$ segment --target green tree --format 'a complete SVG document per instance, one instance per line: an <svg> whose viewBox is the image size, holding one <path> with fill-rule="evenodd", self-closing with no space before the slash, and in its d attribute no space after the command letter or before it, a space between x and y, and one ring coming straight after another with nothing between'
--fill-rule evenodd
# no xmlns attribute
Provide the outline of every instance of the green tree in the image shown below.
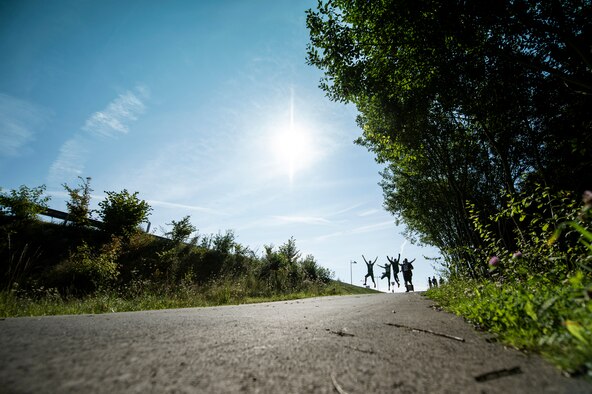
<svg viewBox="0 0 592 394"><path fill-rule="evenodd" d="M87 226L90 216L90 208L89 208L91 197L91 192L94 190L90 188L91 177L84 178L79 176L80 183L77 188L71 188L65 183L62 185L68 193L71 200L66 202L68 210L68 219L74 226Z"/></svg>
<svg viewBox="0 0 592 394"><path fill-rule="evenodd" d="M43 196L43 195L47 186L43 185L36 187L30 188L22 184L17 191L17 189L13 189L8 193L0 193L0 214L11 216L15 218L19 221L24 221L35 220L38 214L42 213L48 208L47 204L50 200L50 196Z"/></svg>
<svg viewBox="0 0 592 394"><path fill-rule="evenodd" d="M301 254L296 245L296 242L293 236L288 241L279 247L279 252L285 259L288 265L293 265L297 264L300 258Z"/></svg>
<svg viewBox="0 0 592 394"><path fill-rule="evenodd" d="M191 224L189 214L178 221L173 220L167 224L172 226L171 231L164 234L169 237L173 242L177 243L181 243L186 242L190 235L196 231L196 227Z"/></svg>
<svg viewBox="0 0 592 394"><path fill-rule="evenodd" d="M314 257L314 256L309 254L301 261L302 268L305 278L314 281L319 281L323 283L327 283L333 278L333 273L329 269L319 266Z"/></svg>
<svg viewBox="0 0 592 394"><path fill-rule="evenodd" d="M100 208L98 213L103 223L104 229L106 232L112 235L128 237L138 230L138 226L142 223L147 221L149 215L152 209L146 201L138 199L138 191L131 194L125 189L119 193L113 192L104 192L107 194L106 199L98 203Z"/></svg>
<svg viewBox="0 0 592 394"><path fill-rule="evenodd" d="M437 0L417 2L394 0L375 2L352 0L320 1L316 11L308 10L307 21L311 40L308 50L308 62L324 71L321 87L331 99L355 104L359 112L358 123L363 133L357 142L367 147L385 167L382 184L386 208L406 224L411 233L454 257L463 246L479 247L481 242L472 229L466 201L476 204L488 216L505 206L507 200L521 191L534 190L536 183L553 184L560 188L582 192L592 181L592 125L590 111L584 109L592 107L589 39L591 35L590 1L552 1L458 2ZM506 243L510 243L515 222L501 222L497 230Z"/></svg>

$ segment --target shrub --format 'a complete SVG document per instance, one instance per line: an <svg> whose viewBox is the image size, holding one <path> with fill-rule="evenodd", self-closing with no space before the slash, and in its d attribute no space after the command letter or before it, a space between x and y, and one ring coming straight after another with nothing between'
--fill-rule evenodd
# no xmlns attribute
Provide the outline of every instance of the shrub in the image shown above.
<svg viewBox="0 0 592 394"><path fill-rule="evenodd" d="M90 193L93 191L90 187L90 177L83 179L82 177L78 177L82 183L76 188L71 188L65 183L62 185L68 193L71 200L66 202L68 210L68 219L74 226L84 226L88 224L88 220L90 216L90 211L89 206L91 197Z"/></svg>
<svg viewBox="0 0 592 394"><path fill-rule="evenodd" d="M592 307L590 303L592 292L592 280L580 272L561 283L554 283L543 277L531 277L525 282L502 285L488 281L452 281L443 286L430 289L427 294L449 310L462 316L474 324L493 333L502 341L518 348L539 351L566 371L573 374L586 373L592 377Z"/></svg>
<svg viewBox="0 0 592 394"><path fill-rule="evenodd" d="M190 220L190 216L186 216L179 221L172 220L171 223L166 224L173 226L170 232L165 233L166 236L170 238L173 242L177 243L181 243L186 242L190 235L196 231L196 227L191 224Z"/></svg>
<svg viewBox="0 0 592 394"><path fill-rule="evenodd" d="M307 255L305 259L302 262L302 268L304 272L306 278L313 281L319 281L323 283L329 283L333 276L332 272L328 269L318 265L313 255Z"/></svg>
<svg viewBox="0 0 592 394"><path fill-rule="evenodd" d="M63 291L69 291L78 295L90 293L98 289L107 288L113 285L119 274L118 266L116 261L121 249L121 242L119 238L114 237L110 242L102 246L98 252L84 242L76 248L75 252L70 255L68 259L57 265L52 271L50 280L54 286L59 288Z"/></svg>
<svg viewBox="0 0 592 394"><path fill-rule="evenodd" d="M492 278L499 281L516 280L523 281L533 275L545 275L558 281L562 280L573 271L584 266L592 251L583 239L590 230L591 223L589 215L582 215L577 199L570 192L552 192L549 188L539 187L534 193L508 197L507 206L484 221L480 213L474 206L470 206L474 227L481 239L484 248L468 251L469 257L463 262L458 262L451 266L452 276L455 272L463 272L458 266L466 265L472 267L472 276L476 278ZM512 231L501 234L496 229L507 228ZM465 271L459 277L467 277Z"/></svg>
<svg viewBox="0 0 592 394"><path fill-rule="evenodd" d="M122 236L128 238L135 233L138 229L139 224L146 221L152 209L144 200L140 200L137 196L138 192L131 194L125 189L121 192L106 192L107 196L105 200L99 203L99 215L103 221L104 229L109 235Z"/></svg>
<svg viewBox="0 0 592 394"><path fill-rule="evenodd" d="M30 188L22 184L18 190L13 189L8 193L0 193L0 213L7 215L12 216L19 221L27 221L36 219L37 215L43 212L47 209L47 204L51 198L47 196L43 196L46 187L43 185L36 187Z"/></svg>

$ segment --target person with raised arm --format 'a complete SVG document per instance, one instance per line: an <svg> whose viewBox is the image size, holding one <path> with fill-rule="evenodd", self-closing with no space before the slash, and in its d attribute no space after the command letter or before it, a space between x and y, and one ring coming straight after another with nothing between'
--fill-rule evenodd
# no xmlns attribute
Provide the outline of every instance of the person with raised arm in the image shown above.
<svg viewBox="0 0 592 394"><path fill-rule="evenodd" d="M381 279L387 278L388 290L389 292L390 290L390 277L391 265L388 263L386 263L385 266L379 265L377 265L385 270L380 278Z"/></svg>
<svg viewBox="0 0 592 394"><path fill-rule="evenodd" d="M365 276L364 279L364 284L366 287L367 278L370 277L374 285L374 287L376 287L376 283L374 277L373 271L373 267L376 262L378 258L377 256L373 263L371 263L365 259L364 255L362 255L363 258L367 266L368 272Z"/></svg>
<svg viewBox="0 0 592 394"><path fill-rule="evenodd" d="M403 278L405 283L406 288L406 292L413 291L412 276L412 271L414 268L412 264L412 262L416 260L414 259L410 261L409 261L405 258L402 265L401 269L403 274Z"/></svg>
<svg viewBox="0 0 592 394"><path fill-rule="evenodd" d="M397 283L397 287L400 287L400 283L399 281L398 274L400 270L399 265L400 257L400 253L397 258L397 259L392 258L392 260L387 254L387 259L390 263L392 267L393 277L396 283Z"/></svg>

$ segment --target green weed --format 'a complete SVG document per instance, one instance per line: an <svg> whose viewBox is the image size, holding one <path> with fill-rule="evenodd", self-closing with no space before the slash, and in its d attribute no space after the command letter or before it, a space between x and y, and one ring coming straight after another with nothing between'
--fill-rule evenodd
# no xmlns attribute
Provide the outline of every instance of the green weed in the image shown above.
<svg viewBox="0 0 592 394"><path fill-rule="evenodd" d="M544 277L538 278L530 278L526 281L504 285L487 281L453 281L443 286L429 290L426 294L448 310L462 316L477 327L494 333L500 341L520 349L537 352L543 355L565 371L574 375L586 375L592 379L592 304L589 299L592 294L592 281L581 272L577 272L561 283L553 282Z"/></svg>

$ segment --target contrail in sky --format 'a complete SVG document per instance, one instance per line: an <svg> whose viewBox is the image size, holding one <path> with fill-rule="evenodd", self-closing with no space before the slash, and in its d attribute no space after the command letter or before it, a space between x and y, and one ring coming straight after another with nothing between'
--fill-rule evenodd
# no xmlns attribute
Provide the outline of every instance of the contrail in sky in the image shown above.
<svg viewBox="0 0 592 394"><path fill-rule="evenodd" d="M400 251L401 256L403 253L404 248L407 243L407 240L405 239L401 246Z"/></svg>

